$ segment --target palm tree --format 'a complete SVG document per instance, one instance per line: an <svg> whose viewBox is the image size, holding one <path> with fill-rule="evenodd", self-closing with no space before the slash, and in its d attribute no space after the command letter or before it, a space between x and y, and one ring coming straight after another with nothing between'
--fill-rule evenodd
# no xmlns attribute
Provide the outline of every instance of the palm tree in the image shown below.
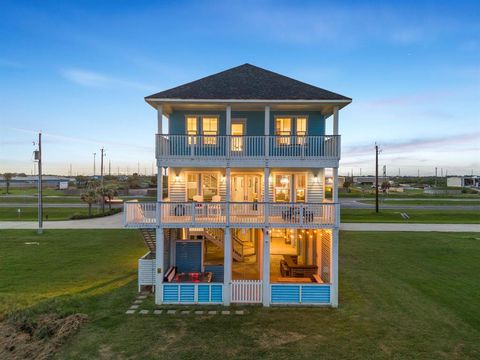
<svg viewBox="0 0 480 360"><path fill-rule="evenodd" d="M113 198L117 195L117 190L115 188L111 187L110 187L106 189L106 195L109 201L109 210L111 210L111 202Z"/></svg>
<svg viewBox="0 0 480 360"><path fill-rule="evenodd" d="M97 196L100 198L102 209L102 213L106 212L105 211L105 198L108 197L108 189L105 187L98 187L96 191L97 192Z"/></svg>
<svg viewBox="0 0 480 360"><path fill-rule="evenodd" d="M80 196L82 201L87 203L88 205L88 211L90 217L91 215L92 204L94 204L97 200L97 192L96 194L95 190L88 190Z"/></svg>
<svg viewBox="0 0 480 360"><path fill-rule="evenodd" d="M350 193L350 188L352 184L349 180L345 180L343 184L343 188L349 193Z"/></svg>
<svg viewBox="0 0 480 360"><path fill-rule="evenodd" d="M6 193L9 194L10 182L13 176L13 174L11 173L5 173L4 172L3 177L6 183Z"/></svg>

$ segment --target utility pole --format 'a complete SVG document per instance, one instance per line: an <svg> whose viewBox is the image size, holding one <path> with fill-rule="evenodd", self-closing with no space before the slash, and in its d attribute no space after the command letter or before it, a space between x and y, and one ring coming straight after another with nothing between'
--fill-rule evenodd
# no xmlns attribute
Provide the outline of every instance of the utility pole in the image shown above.
<svg viewBox="0 0 480 360"><path fill-rule="evenodd" d="M110 177L111 175L111 161L109 158L109 173L108 171Z"/></svg>
<svg viewBox="0 0 480 360"><path fill-rule="evenodd" d="M96 171L96 154L94 151L93 155L94 159L93 164L93 177L95 177Z"/></svg>
<svg viewBox="0 0 480 360"><path fill-rule="evenodd" d="M375 205L376 213L380 212L379 211L379 200L378 181L378 157L379 151L378 146L379 145L375 144L375 188L375 194L376 198Z"/></svg>
<svg viewBox="0 0 480 360"><path fill-rule="evenodd" d="M439 168L435 167L435 187L437 187L437 173L438 169Z"/></svg>
<svg viewBox="0 0 480 360"><path fill-rule="evenodd" d="M138 160L137 165L137 173L139 177L140 175L140 165Z"/></svg>
<svg viewBox="0 0 480 360"><path fill-rule="evenodd" d="M101 170L100 168L101 174L100 172L101 180L101 186L103 189L104 180L103 176L104 170L104 163L103 165L105 153L104 154L104 149L102 146L101 151Z"/></svg>
<svg viewBox="0 0 480 360"><path fill-rule="evenodd" d="M38 150L36 150L34 158L38 161L38 228L37 233L42 235L43 231L43 214L42 181L42 159L41 136L41 132L39 132L38 139Z"/></svg>

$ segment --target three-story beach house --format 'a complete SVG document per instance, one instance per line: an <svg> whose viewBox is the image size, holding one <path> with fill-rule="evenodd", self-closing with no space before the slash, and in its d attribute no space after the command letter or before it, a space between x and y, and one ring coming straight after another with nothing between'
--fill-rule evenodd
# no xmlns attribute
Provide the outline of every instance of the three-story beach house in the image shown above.
<svg viewBox="0 0 480 360"><path fill-rule="evenodd" d="M337 183L340 154L339 111L351 102L349 98L249 64L245 64L147 97L145 101L158 112L158 133L156 137L156 157L158 169L158 197L156 203L126 202L125 207L125 227L140 229L150 250L139 262L139 287L152 286L157 304L208 304L259 303L265 306L286 304L327 305L335 307L338 303L338 259L339 211ZM164 178L167 183L168 192L162 191Z"/></svg>

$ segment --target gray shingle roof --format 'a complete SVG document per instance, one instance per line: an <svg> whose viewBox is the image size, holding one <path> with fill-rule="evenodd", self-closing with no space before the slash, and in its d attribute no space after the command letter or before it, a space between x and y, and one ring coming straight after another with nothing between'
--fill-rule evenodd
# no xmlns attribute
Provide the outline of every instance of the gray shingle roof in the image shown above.
<svg viewBox="0 0 480 360"><path fill-rule="evenodd" d="M342 95L311 85L302 82L250 64L244 64L239 66L214 74L192 82L167 90L148 96L144 99L189 99L206 100L215 99L224 100L228 99L251 100L343 100L350 101L351 99Z"/></svg>

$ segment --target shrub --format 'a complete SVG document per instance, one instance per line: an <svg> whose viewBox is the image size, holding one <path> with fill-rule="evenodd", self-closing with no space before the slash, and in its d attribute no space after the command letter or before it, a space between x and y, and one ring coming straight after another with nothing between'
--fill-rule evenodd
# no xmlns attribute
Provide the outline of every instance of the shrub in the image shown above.
<svg viewBox="0 0 480 360"><path fill-rule="evenodd" d="M78 220L82 219L97 218L112 215L119 213L122 211L122 208L114 208L103 213L99 213L95 214L89 216L88 214L81 214L77 213L73 214L70 218L72 220Z"/></svg>

